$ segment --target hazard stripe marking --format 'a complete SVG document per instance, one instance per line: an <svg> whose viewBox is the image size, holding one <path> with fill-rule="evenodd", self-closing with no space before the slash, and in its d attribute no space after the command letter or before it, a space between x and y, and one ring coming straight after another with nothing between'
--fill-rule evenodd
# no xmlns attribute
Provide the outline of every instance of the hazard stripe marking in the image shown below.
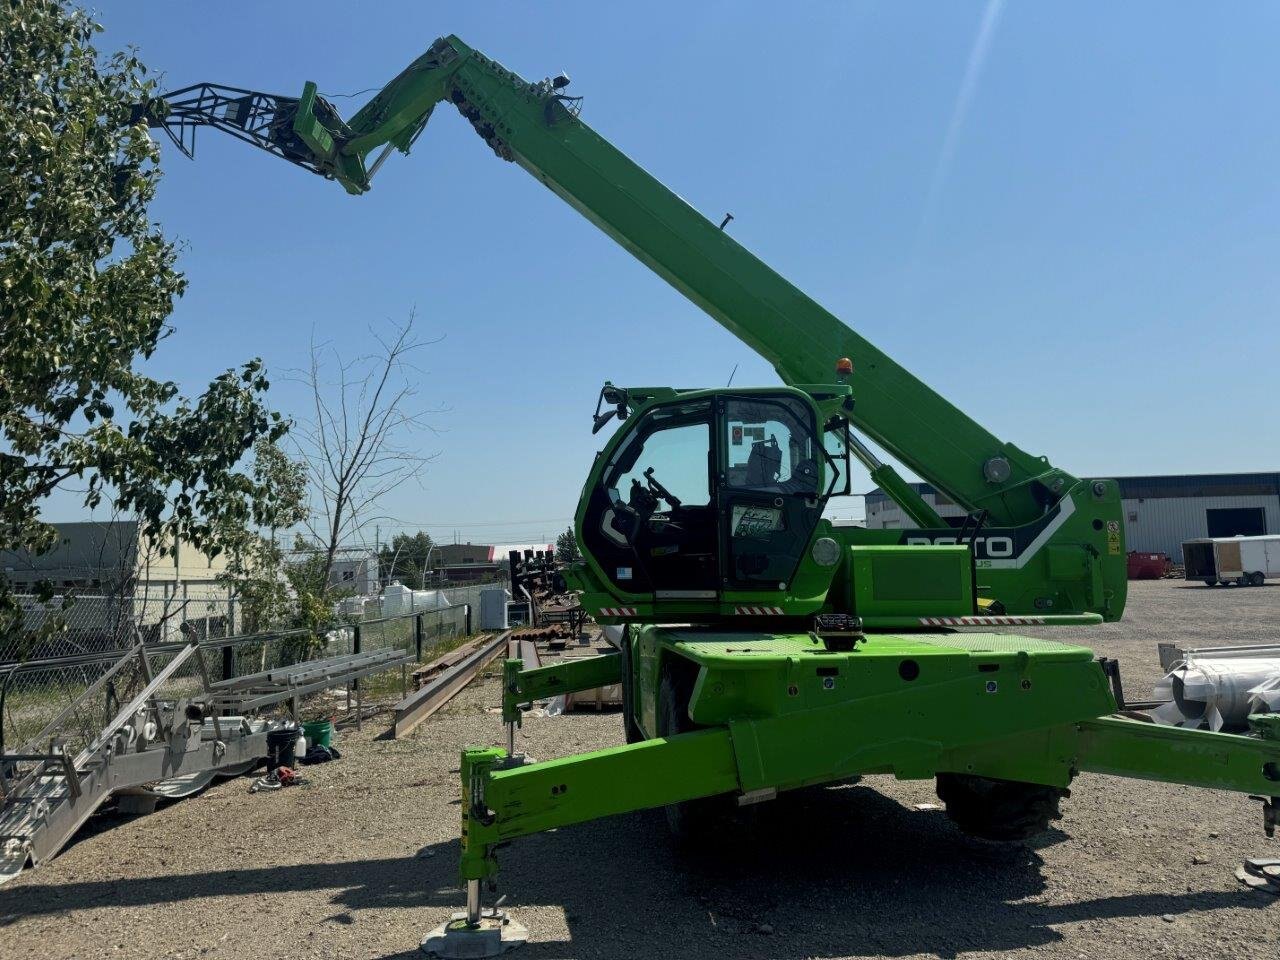
<svg viewBox="0 0 1280 960"><path fill-rule="evenodd" d="M959 617L922 617L918 619L922 626L996 626L1019 625L1044 625L1045 619L1041 617L994 616L963 616Z"/></svg>

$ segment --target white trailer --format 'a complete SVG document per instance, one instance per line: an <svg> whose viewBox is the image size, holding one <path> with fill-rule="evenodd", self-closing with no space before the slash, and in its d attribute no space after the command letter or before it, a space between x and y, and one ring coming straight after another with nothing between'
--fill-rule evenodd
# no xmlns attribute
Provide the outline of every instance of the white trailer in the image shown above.
<svg viewBox="0 0 1280 960"><path fill-rule="evenodd" d="M1201 580L1208 586L1235 584L1241 586L1261 586L1267 578L1280 578L1280 535L1242 536L1226 538L1204 538L1187 541L1182 546L1186 580Z"/></svg>

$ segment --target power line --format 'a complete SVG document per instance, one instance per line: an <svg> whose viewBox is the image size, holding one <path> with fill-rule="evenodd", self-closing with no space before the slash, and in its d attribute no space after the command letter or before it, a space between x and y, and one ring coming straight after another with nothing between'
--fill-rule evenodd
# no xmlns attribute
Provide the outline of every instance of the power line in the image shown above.
<svg viewBox="0 0 1280 960"><path fill-rule="evenodd" d="M393 529L470 528L475 527L491 527L510 528L572 521L574 517L559 517L528 520L520 520L456 522L443 521L439 522L396 521L383 524Z"/></svg>

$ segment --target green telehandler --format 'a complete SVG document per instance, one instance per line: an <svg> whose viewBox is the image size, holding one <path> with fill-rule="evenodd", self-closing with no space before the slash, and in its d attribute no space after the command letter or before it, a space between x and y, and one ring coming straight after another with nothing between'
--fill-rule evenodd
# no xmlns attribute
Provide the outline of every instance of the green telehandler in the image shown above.
<svg viewBox="0 0 1280 960"><path fill-rule="evenodd" d="M339 183L351 194L364 193L392 149L409 153L438 103L452 103L499 157L525 169L773 365L785 386L694 390L604 385L596 405L594 432L616 419L619 425L597 456L578 503L575 530L583 558L565 572L584 605L617 639L616 654L532 669L508 659L502 676L506 748L471 748L462 753L462 864L467 909L428 937L423 947L452 956L491 955L522 938L517 923L481 903L482 884L494 889L498 846L531 833L629 811L665 806L672 831L691 838L717 829L725 809L772 799L781 791L871 774L934 780L949 816L966 832L996 840L1022 840L1046 829L1075 775L1088 771L1229 790L1261 798L1267 835L1273 833L1280 787L1280 717L1253 716L1247 736L1167 727L1124 707L1116 667L1087 648L980 628L1085 625L1120 619L1125 605L1126 573L1119 494L1113 480L1079 478L994 436L743 248L720 225L704 217L583 122L565 75L530 83L451 35L436 42L347 120L308 82L297 99L204 83L139 106L136 118L164 131L190 156L197 128L209 125ZM532 763L514 749L523 704L616 681L623 685L625 746ZM917 525L907 530L873 530L824 519L828 499L848 493L851 456ZM865 436L967 512L952 526L865 443Z"/></svg>

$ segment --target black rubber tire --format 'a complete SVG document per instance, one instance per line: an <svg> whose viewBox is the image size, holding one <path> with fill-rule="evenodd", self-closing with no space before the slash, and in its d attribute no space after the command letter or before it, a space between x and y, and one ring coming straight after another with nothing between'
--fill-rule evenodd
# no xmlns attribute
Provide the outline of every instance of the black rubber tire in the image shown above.
<svg viewBox="0 0 1280 960"><path fill-rule="evenodd" d="M937 776L937 795L945 803L947 816L966 834L988 840L1004 842L1018 842L1030 839L1048 830L1052 822L1060 818L1059 800L1070 793L1065 789L1035 784L986 778L962 774L944 773Z"/></svg>
<svg viewBox="0 0 1280 960"><path fill-rule="evenodd" d="M622 640L620 645L621 669L621 679L623 706L622 713L625 741L629 744L641 742L645 737L635 720L634 678L632 668L631 646L628 627L624 626Z"/></svg>
<svg viewBox="0 0 1280 960"><path fill-rule="evenodd" d="M1203 581L1207 587L1214 587L1217 585L1217 581L1213 579L1207 579Z"/></svg>
<svg viewBox="0 0 1280 960"><path fill-rule="evenodd" d="M703 846L718 834L732 815L733 809L726 797L721 796L682 802L665 806L664 811L670 834L683 845ZM657 735L663 737L689 731L697 728L689 716L689 707L696 671L669 664L663 671L657 706Z"/></svg>
<svg viewBox="0 0 1280 960"><path fill-rule="evenodd" d="M1248 575L1249 586L1260 587L1265 584L1265 575L1261 572L1254 572Z"/></svg>

